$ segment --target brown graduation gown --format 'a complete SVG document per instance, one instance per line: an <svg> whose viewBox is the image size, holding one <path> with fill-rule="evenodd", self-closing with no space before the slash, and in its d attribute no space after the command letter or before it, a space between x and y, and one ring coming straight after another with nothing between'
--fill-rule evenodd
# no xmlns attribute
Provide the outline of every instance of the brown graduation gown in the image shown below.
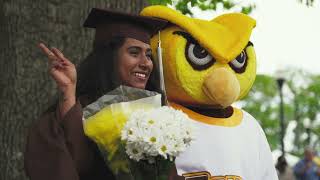
<svg viewBox="0 0 320 180"><path fill-rule="evenodd" d="M31 180L103 180L114 179L112 174L105 164L95 144L86 137L83 130L82 121L82 109L81 105L78 101L67 113L63 118L59 117L59 113L55 111L46 111L30 129L27 141L25 156L25 171Z"/></svg>

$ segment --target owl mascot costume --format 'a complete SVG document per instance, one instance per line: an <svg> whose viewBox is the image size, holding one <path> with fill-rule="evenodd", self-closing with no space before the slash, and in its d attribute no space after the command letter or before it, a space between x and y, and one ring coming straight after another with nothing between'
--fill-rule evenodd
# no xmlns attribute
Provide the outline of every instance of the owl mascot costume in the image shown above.
<svg viewBox="0 0 320 180"><path fill-rule="evenodd" d="M236 180L278 180L275 170L270 149L264 133L257 121L249 113L231 106L231 104L245 96L252 86L256 75L256 58L253 45L249 40L252 30L255 26L255 20L245 14L237 13L224 14L209 21L191 18L165 6L150 6L142 10L141 15L160 18L168 21L172 24L161 31L161 40L165 88L170 105L188 114L197 128L197 135L196 139L187 150L177 157L175 161L178 175L185 179ZM151 41L151 48L156 52L158 41L158 36L154 36Z"/></svg>

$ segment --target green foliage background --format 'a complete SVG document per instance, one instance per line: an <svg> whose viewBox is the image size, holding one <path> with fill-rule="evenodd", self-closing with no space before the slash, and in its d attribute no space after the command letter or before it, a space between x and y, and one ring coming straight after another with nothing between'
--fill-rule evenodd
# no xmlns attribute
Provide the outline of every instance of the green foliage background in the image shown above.
<svg viewBox="0 0 320 180"><path fill-rule="evenodd" d="M289 152L296 155L301 155L305 146L310 146L319 149L320 119L320 76L311 74L299 69L290 69L285 71L285 77L286 81L283 88L284 96L284 107L285 127L287 128L289 123L294 123L296 125L293 131L294 135L293 148ZM279 92L275 78L267 75L258 75L251 91L246 98L242 100L243 105L243 109L253 115L261 124L267 136L269 142L272 149L280 149L280 143L279 98Z"/></svg>
<svg viewBox="0 0 320 180"><path fill-rule="evenodd" d="M198 7L202 10L216 10L218 6L222 6L225 9L230 9L236 6L238 4L231 0L148 0L148 2L152 5L169 5L173 6L182 13L185 14L192 16L194 14L190 11L190 7ZM255 8L254 4L250 4L252 5L242 6L240 8L240 12L247 14L248 14Z"/></svg>

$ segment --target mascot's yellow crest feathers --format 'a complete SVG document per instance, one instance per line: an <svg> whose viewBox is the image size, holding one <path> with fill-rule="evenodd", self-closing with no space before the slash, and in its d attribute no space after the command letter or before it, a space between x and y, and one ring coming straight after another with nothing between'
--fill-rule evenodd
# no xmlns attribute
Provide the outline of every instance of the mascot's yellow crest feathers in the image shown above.
<svg viewBox="0 0 320 180"><path fill-rule="evenodd" d="M256 23L254 19L244 14L238 13L231 13L219 16L209 21L192 18L185 16L177 11L176 11L165 6L156 5L158 6L149 6L142 10L140 14L144 16L149 16L156 17L167 20L172 23L180 27L185 30L193 36L198 42L201 45L208 50L208 52L214 56L217 60L226 63L234 59L246 46L249 40L252 30L255 26Z"/></svg>

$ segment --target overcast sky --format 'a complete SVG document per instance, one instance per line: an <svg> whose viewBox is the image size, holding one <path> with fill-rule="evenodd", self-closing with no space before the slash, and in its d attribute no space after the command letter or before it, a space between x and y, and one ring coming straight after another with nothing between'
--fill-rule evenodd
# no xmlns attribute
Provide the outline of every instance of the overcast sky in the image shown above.
<svg viewBox="0 0 320 180"><path fill-rule="evenodd" d="M255 0L256 8L250 15L257 20L257 25L252 34L251 40L254 44L258 60L258 65L257 69L259 74L273 74L278 70L285 69L291 66L306 69L304 70L320 75L320 5L319 0L315 0L316 2L313 7L307 7L296 0ZM217 12L210 11L206 12L202 12L195 9L193 10L195 18L206 19L211 19L217 15L225 12L221 10ZM253 2L252 0L248 2Z"/></svg>

